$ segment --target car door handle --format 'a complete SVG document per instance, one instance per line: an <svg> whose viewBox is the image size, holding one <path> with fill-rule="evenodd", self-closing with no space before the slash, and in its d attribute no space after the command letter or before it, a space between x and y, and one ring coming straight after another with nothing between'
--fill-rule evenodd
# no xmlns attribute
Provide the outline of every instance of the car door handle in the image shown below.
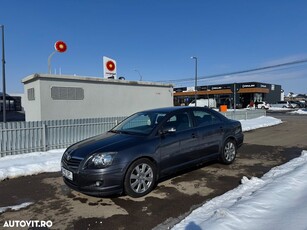
<svg viewBox="0 0 307 230"><path fill-rule="evenodd" d="M191 137L194 138L196 138L198 136L194 133L192 133Z"/></svg>

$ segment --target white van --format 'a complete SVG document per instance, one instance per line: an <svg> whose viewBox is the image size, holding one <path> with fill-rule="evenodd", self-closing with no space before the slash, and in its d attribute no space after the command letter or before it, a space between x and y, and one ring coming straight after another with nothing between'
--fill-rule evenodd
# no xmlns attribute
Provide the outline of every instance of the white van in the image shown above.
<svg viewBox="0 0 307 230"><path fill-rule="evenodd" d="M210 98L208 99L197 99L197 101L196 105L200 107L203 107L216 108L217 104L216 106L216 100L214 98ZM191 106L195 106L195 100L194 100L188 105Z"/></svg>

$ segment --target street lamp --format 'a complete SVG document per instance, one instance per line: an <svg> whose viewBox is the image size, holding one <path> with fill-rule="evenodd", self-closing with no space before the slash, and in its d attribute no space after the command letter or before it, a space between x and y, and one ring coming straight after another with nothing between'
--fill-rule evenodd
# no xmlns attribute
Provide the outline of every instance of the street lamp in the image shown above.
<svg viewBox="0 0 307 230"><path fill-rule="evenodd" d="M2 30L2 71L3 87L3 122L6 122L6 92L5 75L5 59L4 42L4 25L0 25L0 26Z"/></svg>
<svg viewBox="0 0 307 230"><path fill-rule="evenodd" d="M193 56L190 58L195 60L195 87L194 91L195 91L194 97L195 101L195 106L197 106L197 61L198 61L197 57Z"/></svg>
<svg viewBox="0 0 307 230"><path fill-rule="evenodd" d="M135 71L139 74L140 78L140 81L142 81L142 76L138 70L137 69L133 70Z"/></svg>

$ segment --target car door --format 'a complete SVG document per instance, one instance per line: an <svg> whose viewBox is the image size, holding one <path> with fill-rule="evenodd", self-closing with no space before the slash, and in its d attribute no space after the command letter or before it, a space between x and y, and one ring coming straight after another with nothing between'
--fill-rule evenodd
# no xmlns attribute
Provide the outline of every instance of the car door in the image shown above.
<svg viewBox="0 0 307 230"><path fill-rule="evenodd" d="M222 143L224 134L224 126L222 120L217 116L212 113L211 114L209 110L194 110L193 112L198 139L199 143L199 147L201 151L198 152L197 158L207 157L211 155L218 154L219 152L220 147Z"/></svg>
<svg viewBox="0 0 307 230"><path fill-rule="evenodd" d="M193 122L191 117L189 113L185 111L180 111L172 116L163 123L162 128L166 132L161 136L160 149L160 157L161 161L160 165L162 171L168 171L187 163L194 159L193 155L194 151L197 151L198 143L196 132L195 128L193 126Z"/></svg>

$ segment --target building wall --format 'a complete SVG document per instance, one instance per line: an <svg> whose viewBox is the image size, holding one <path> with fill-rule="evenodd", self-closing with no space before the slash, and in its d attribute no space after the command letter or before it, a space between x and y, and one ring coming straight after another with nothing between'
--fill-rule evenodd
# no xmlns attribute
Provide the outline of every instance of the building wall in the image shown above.
<svg viewBox="0 0 307 230"><path fill-rule="evenodd" d="M146 82L137 82L121 80L116 80L95 78L55 75L39 75L35 74L28 77L23 80L25 92L26 95L28 89L33 87L38 94L34 101L26 100L25 108L27 121L40 120L69 119L105 117L114 116L127 116L138 111L152 108L173 106L173 89L171 85L161 84Z"/></svg>
<svg viewBox="0 0 307 230"><path fill-rule="evenodd" d="M270 89L270 93L266 95L266 96L265 100L269 103L273 103L272 104L277 102L283 100L281 85L275 85L271 84L269 85Z"/></svg>
<svg viewBox="0 0 307 230"><path fill-rule="evenodd" d="M38 81L29 82L29 83L24 85L24 90L25 98L23 106L25 111L26 117L26 121L38 121L42 120L41 113L41 102L40 91L41 93L40 84L40 80L36 80ZM31 98L29 98L29 90L32 90L33 88L34 94L34 100Z"/></svg>
<svg viewBox="0 0 307 230"><path fill-rule="evenodd" d="M215 98L217 102L217 106L227 104L229 108L233 108L233 104L236 103L237 108L243 107L244 108L249 104L251 100L256 101L266 101L270 103L275 103L281 99L281 94L282 92L281 85L276 85L264 83L256 82L242 82L244 83L226 84L215 85L197 86L197 98ZM180 88L175 88L175 105L187 104L193 100L195 93L194 89L191 90L187 87L182 87Z"/></svg>

